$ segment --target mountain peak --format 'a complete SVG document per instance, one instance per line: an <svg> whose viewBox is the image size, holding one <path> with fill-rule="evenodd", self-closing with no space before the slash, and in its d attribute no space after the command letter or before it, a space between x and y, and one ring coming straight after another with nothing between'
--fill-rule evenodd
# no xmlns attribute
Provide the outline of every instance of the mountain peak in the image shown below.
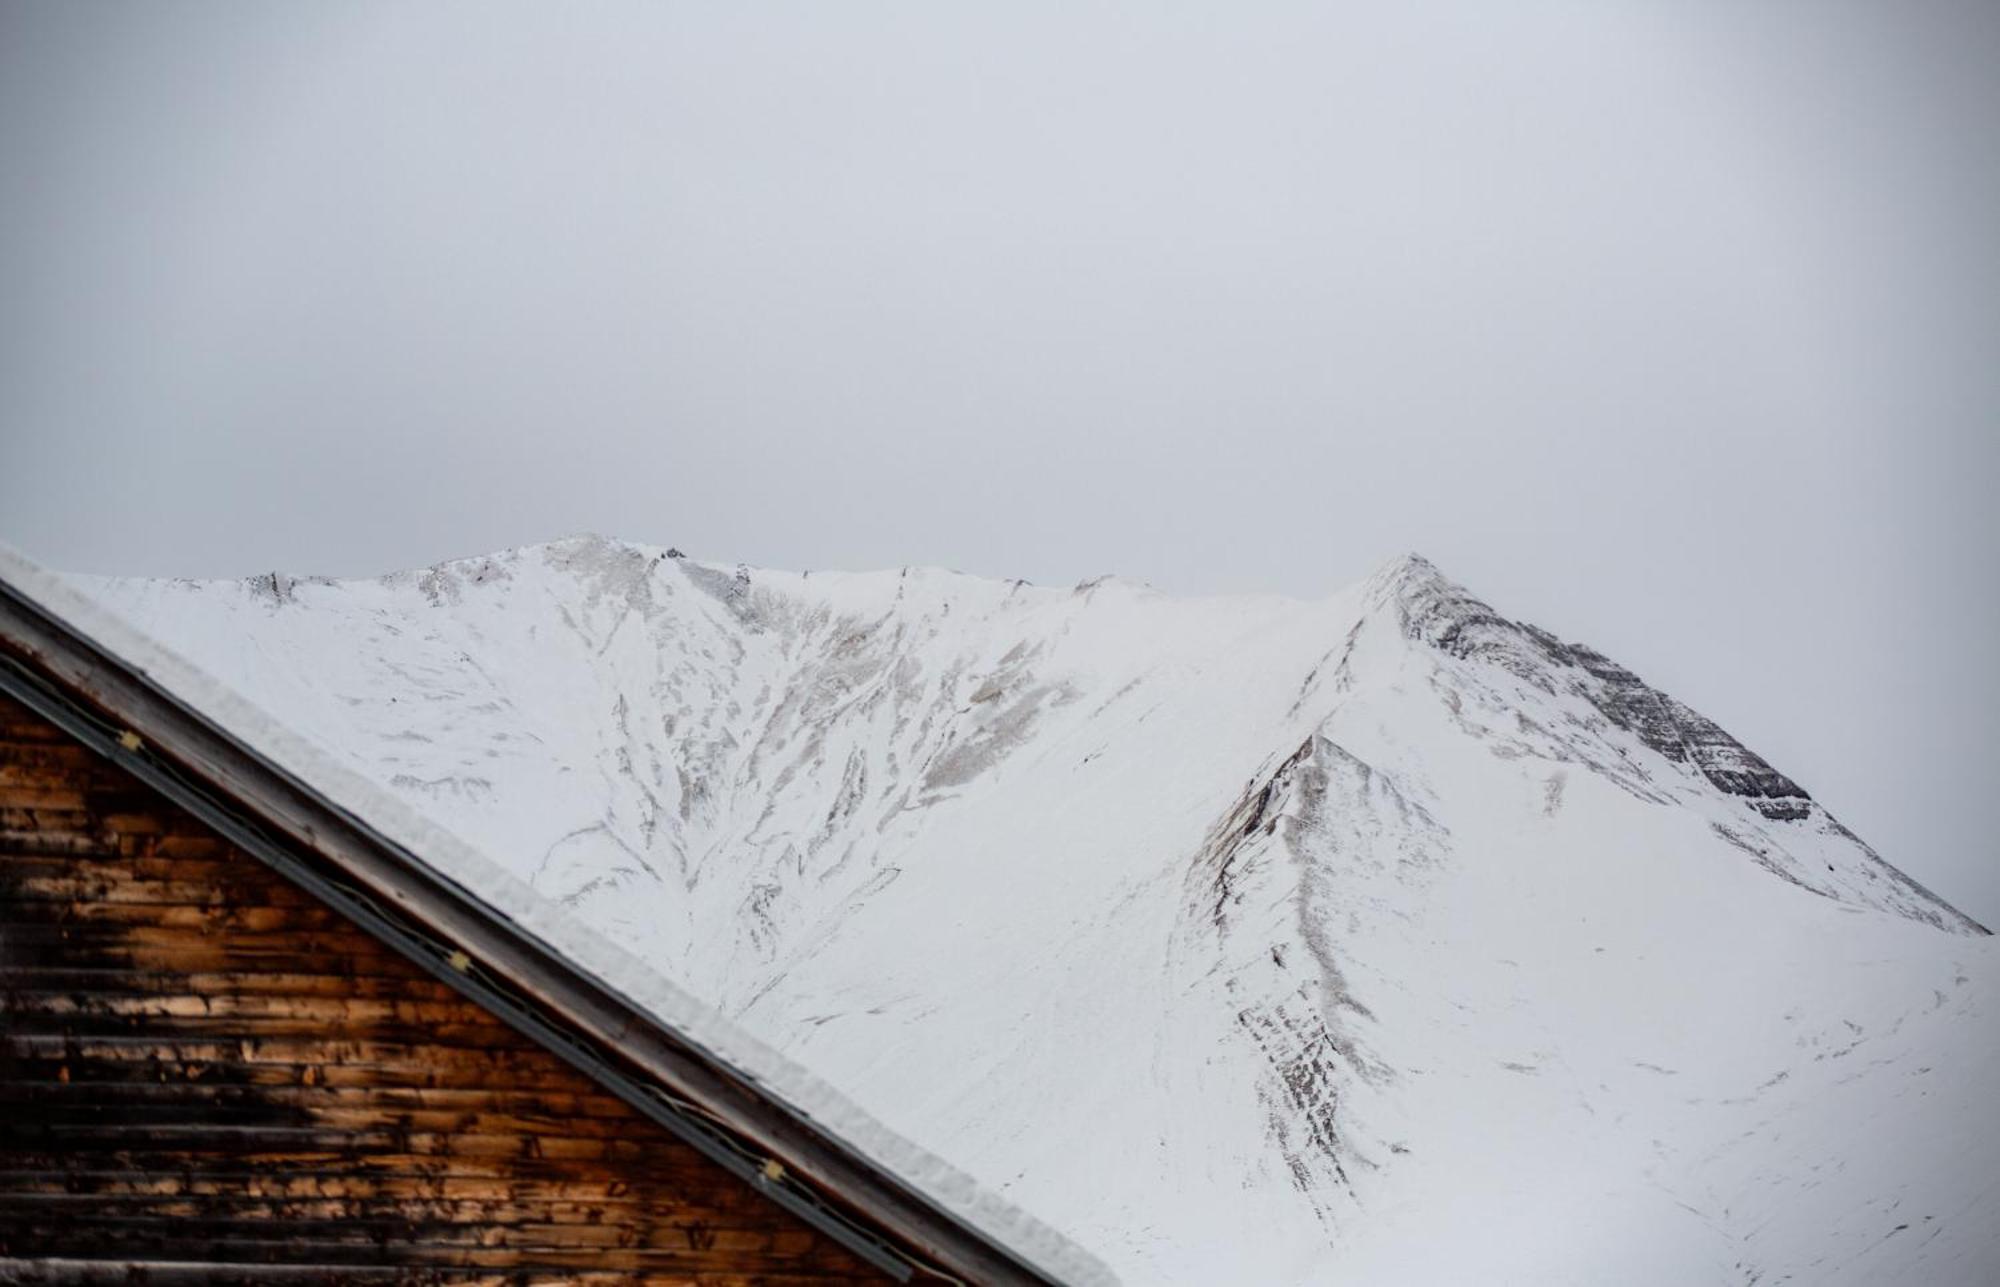
<svg viewBox="0 0 2000 1287"><path fill-rule="evenodd" d="M1503 615L1415 552L1391 559L1355 590L1323 599L1154 597L1113 581L1039 590L936 571L768 573L595 537L368 582L301 585L276 612L260 585L96 584L155 634L602 933L936 1154L1048 1214L1139 1282L1522 1279L1576 1259L1578 1228L1660 1219L1661 1281L1695 1281L1734 1261L1747 1280L1942 1281L1924 1255L1980 1255L1994 1204L1965 1205L2000 1155L1985 1103L1995 1072L1944 1044L1992 1032L1979 929L1882 861L1794 783L1701 716L1595 651ZM1962 1181L1936 1185L1908 1138L1969 1140ZM1441 1225L1510 1230L1473 1268L1422 1259L1460 1254ZM1099 1184L1102 1156L1145 1157L1134 1185ZM1934 1212L1926 1242L1891 1235Z"/></svg>
<svg viewBox="0 0 2000 1287"><path fill-rule="evenodd" d="M1426 557L1411 551L1388 561L1367 580L1364 593L1373 608L1392 610L1404 635L1458 655L1467 655L1491 641L1495 632L1502 634L1516 627L1458 582L1451 579Z"/></svg>
<svg viewBox="0 0 2000 1287"><path fill-rule="evenodd" d="M1365 584L1385 588L1398 588L1427 581L1445 579L1441 571L1426 556L1414 551L1408 551L1397 555L1383 562L1368 577Z"/></svg>

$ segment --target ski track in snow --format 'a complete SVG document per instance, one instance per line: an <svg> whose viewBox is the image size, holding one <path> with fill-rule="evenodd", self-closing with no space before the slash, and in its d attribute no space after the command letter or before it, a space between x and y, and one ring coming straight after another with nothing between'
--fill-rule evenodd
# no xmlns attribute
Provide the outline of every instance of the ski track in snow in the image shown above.
<svg viewBox="0 0 2000 1287"><path fill-rule="evenodd" d="M1413 557L1328 600L1174 599L1114 578L1060 590L927 570L805 576L702 564L654 549L585 537L363 582L270 576L225 582L74 579L74 583L441 824L908 1137L1073 1236L1134 1283L1645 1282L1986 1283L2000 1278L2000 1131L1988 1100L2000 1077L1993 939L1875 855L1796 785L1708 721L1592 651L1506 619Z"/></svg>

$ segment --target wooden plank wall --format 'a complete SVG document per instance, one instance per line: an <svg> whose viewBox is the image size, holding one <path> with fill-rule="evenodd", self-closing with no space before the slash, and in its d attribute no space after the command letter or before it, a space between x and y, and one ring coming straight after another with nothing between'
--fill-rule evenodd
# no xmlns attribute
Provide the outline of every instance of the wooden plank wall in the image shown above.
<svg viewBox="0 0 2000 1287"><path fill-rule="evenodd" d="M782 1284L882 1280L862 1262L166 802L20 706L0 697L0 1277L105 1279L143 1265L151 1281L618 1281Z"/></svg>

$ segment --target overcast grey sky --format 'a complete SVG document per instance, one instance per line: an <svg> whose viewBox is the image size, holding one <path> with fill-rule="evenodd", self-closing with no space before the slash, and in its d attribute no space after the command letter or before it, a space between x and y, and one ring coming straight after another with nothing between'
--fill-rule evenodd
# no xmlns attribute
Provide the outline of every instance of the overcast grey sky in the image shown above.
<svg viewBox="0 0 2000 1287"><path fill-rule="evenodd" d="M1983 921L2000 926L1995 574L2000 399L2000 7L1985 2L1042 5L416 5L0 5L0 536L56 567L125 573L374 572L587 530L781 568L934 564L1058 583L1115 571L1176 591L1327 592L1414 548L1506 611L1594 644L1709 714L1802 782L1892 860Z"/></svg>

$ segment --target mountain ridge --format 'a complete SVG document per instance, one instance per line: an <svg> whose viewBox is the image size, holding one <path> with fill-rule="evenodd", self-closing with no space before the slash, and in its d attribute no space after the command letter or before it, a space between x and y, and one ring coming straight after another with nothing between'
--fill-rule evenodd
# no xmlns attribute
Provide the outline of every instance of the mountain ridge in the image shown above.
<svg viewBox="0 0 2000 1287"><path fill-rule="evenodd" d="M1479 1276L1630 1280L1639 1243L1657 1280L1907 1275L1973 1283L1997 1255L1975 1177L2000 1159L2000 1134L1965 1127L1996 1064L1988 1007L1995 966L1984 930L1887 865L1791 781L1710 722L1595 652L1507 618L1414 554L1325 599L1174 597L1114 579L1050 588L936 570L787 573L685 559L660 548L575 538L363 581L82 582L108 605L215 672L933 1151L1064 1228L1136 1281L1378 1281L1390 1266L1469 1274L1431 1234L1438 1211L1484 1232ZM1922 1203L1950 1234L1899 1240L1892 1215ZM1598 1246L1577 1225L1644 1233Z"/></svg>
<svg viewBox="0 0 2000 1287"><path fill-rule="evenodd" d="M1907 888L1915 904L1927 907L1918 917L1945 928L1990 935L1990 930L1887 862L1839 822L1803 788L1709 719L1586 644L1565 641L1538 626L1505 618L1416 554L1394 563L1388 571L1405 588L1400 598L1406 631L1454 656L1480 656L1520 672L1525 668L1515 660L1525 642L1554 664L1580 670L1602 686L1588 696L1601 713L1670 761L1688 765L1720 791L1742 799L1768 820L1797 822L1815 818L1866 851L1892 881Z"/></svg>

